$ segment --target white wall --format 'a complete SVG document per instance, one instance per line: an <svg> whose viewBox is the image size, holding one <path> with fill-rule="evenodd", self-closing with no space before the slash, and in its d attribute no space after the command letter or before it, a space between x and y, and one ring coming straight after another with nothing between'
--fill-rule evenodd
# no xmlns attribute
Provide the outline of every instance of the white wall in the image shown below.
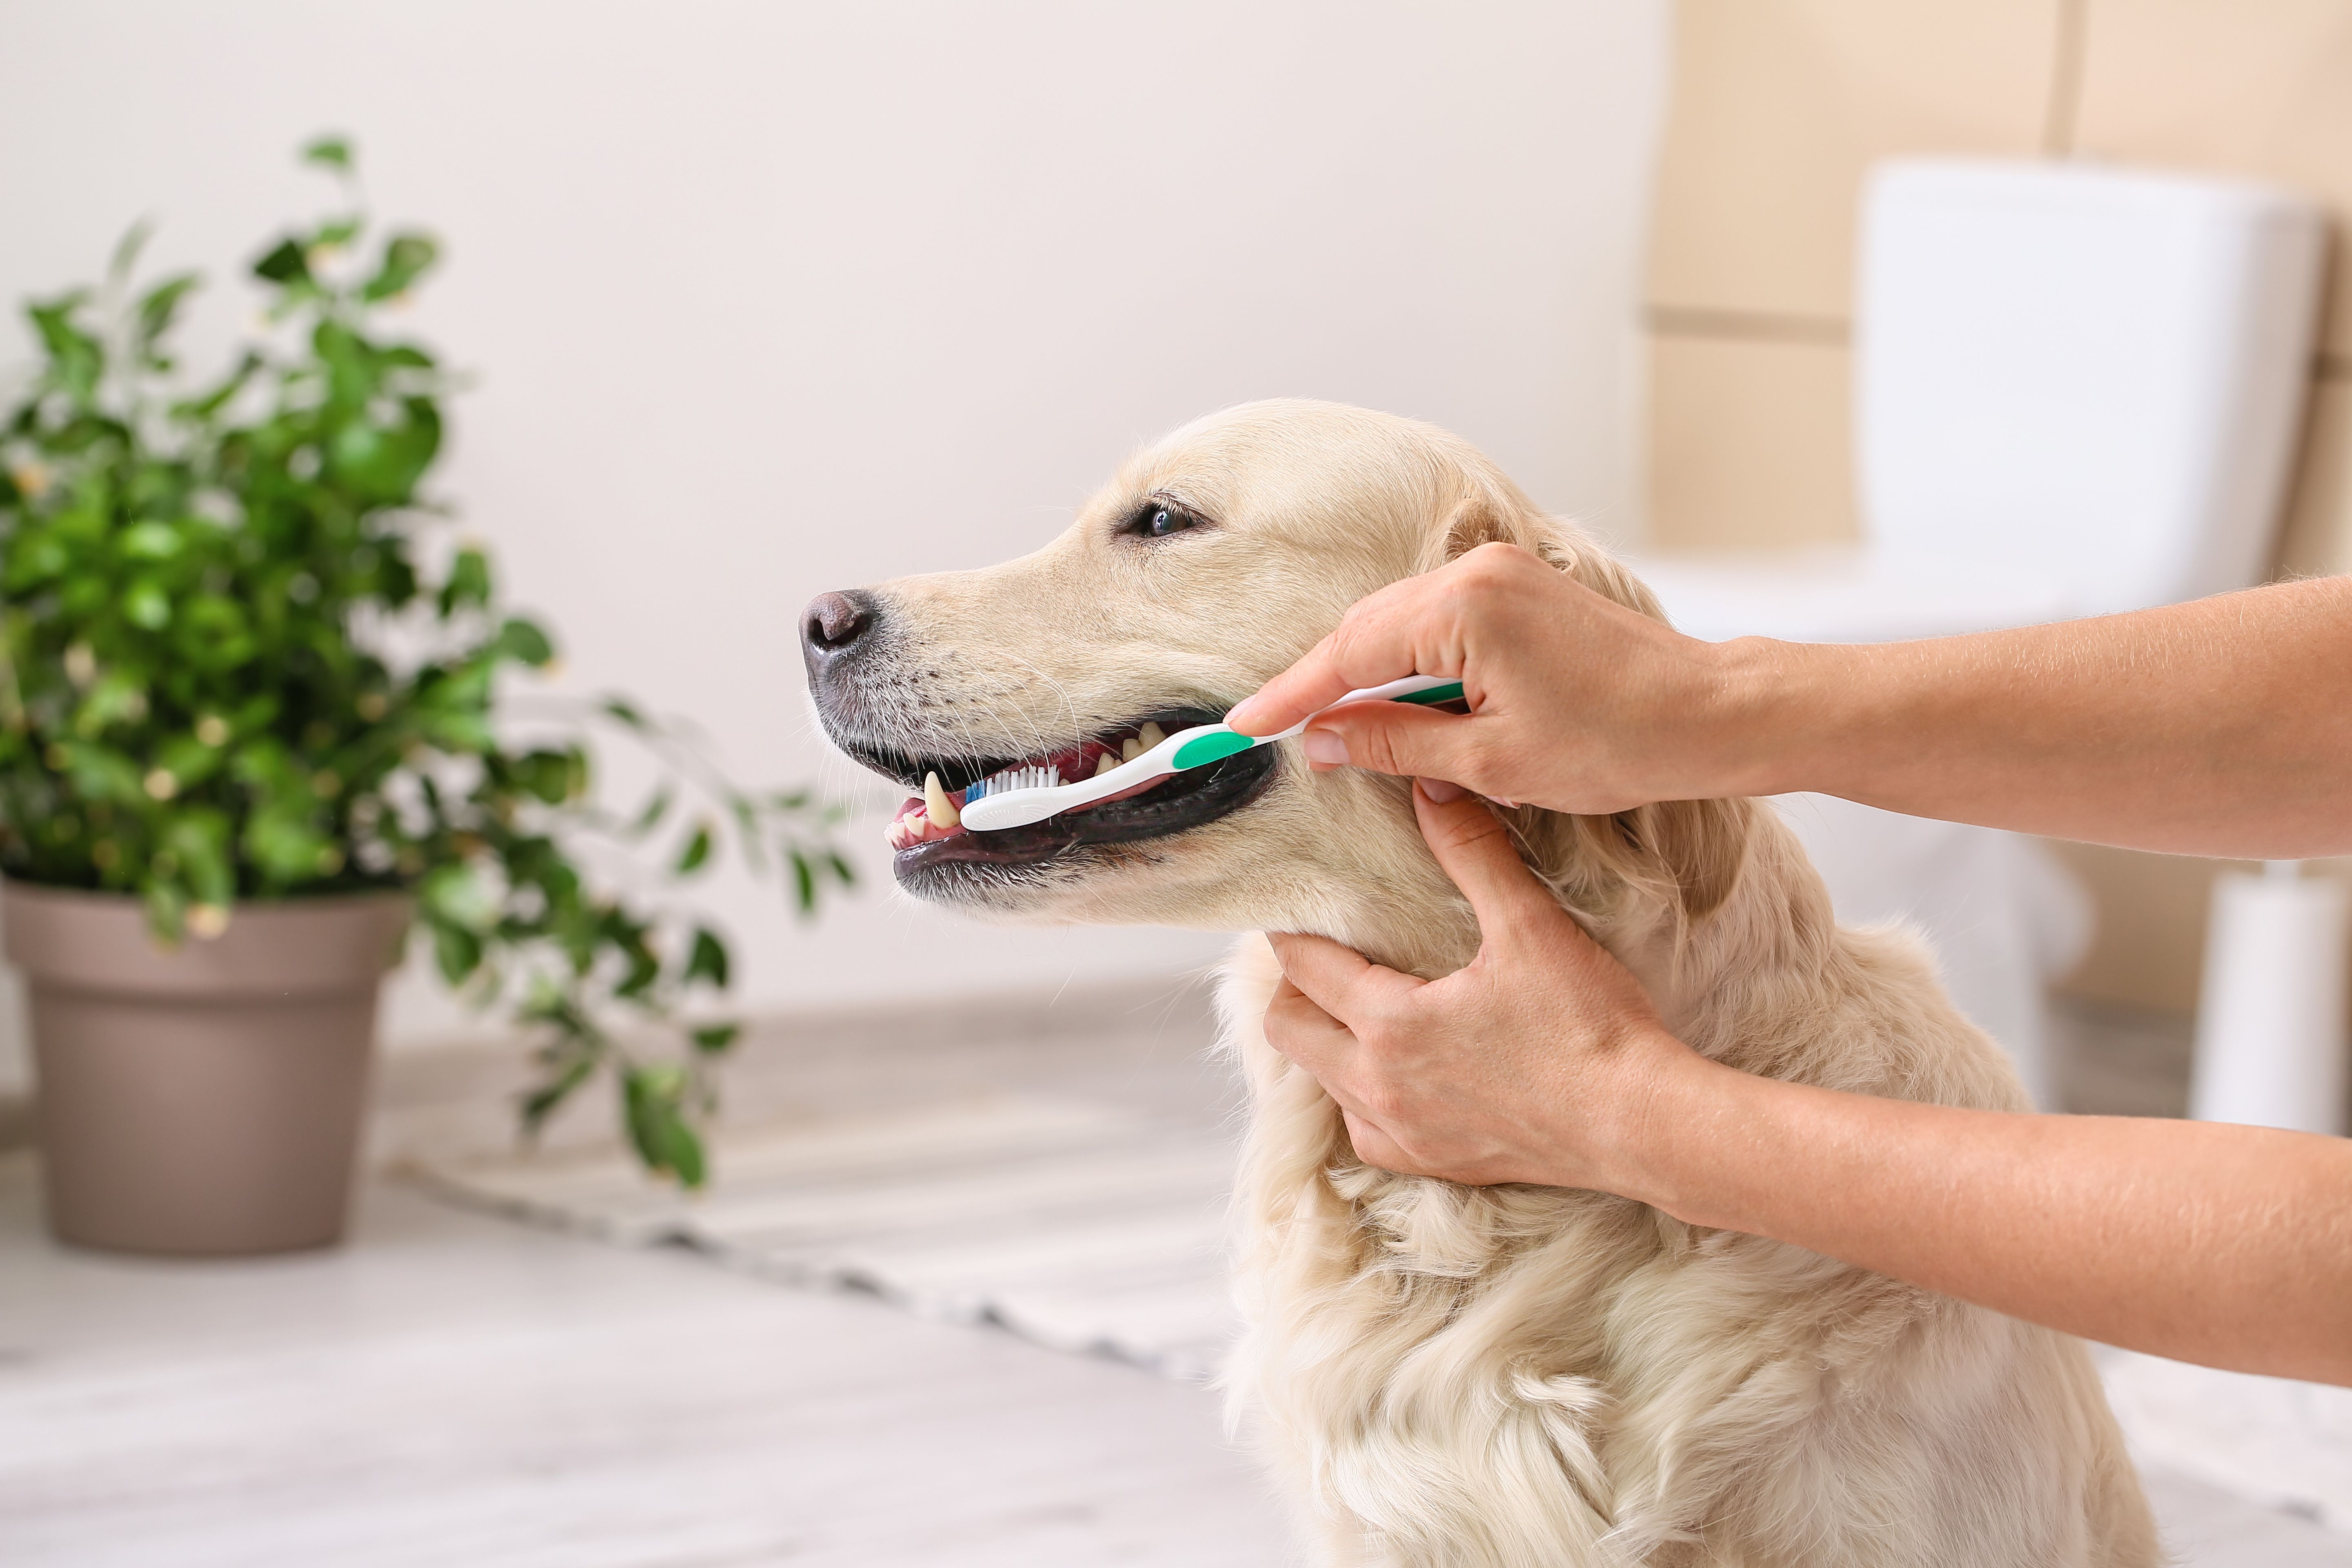
<svg viewBox="0 0 2352 1568"><path fill-rule="evenodd" d="M480 379L463 401L441 489L499 552L512 592L562 629L572 685L624 687L703 722L743 775L782 780L828 765L803 700L794 612L821 589L1000 559L1042 542L1132 443L1235 400L1294 393L1372 405L1446 424L1486 447L1549 506L1631 531L1630 343L1636 249L1666 46L1664 0L1294 3L675 4L15 0L0 16L0 298L89 278L131 216L158 218L157 264L205 264L215 279L203 340L219 344L247 308L230 277L274 224L324 205L325 184L292 168L293 146L321 128L355 133L379 212L436 228L450 258L414 323ZM796 932L774 895L730 881L711 889L745 948L757 1006L1194 966L1216 942L1153 931L1024 934L974 930L890 895L877 821L854 830L873 887L812 933ZM445 1014L407 996L400 1028L431 1029ZM22 367L23 342L0 335L0 368Z"/></svg>

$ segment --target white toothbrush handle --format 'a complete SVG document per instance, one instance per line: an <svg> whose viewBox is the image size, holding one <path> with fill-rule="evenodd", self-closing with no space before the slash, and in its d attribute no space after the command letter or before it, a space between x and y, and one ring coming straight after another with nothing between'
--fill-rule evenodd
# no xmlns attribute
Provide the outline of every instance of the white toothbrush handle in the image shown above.
<svg viewBox="0 0 2352 1568"><path fill-rule="evenodd" d="M1317 718L1334 710L1360 702L1394 700L1450 687L1458 694L1461 684L1459 679L1416 675L1401 679L1370 688L1351 690L1335 701L1311 713L1292 727L1276 734L1262 738L1263 742L1297 737Z"/></svg>
<svg viewBox="0 0 2352 1568"><path fill-rule="evenodd" d="M1251 742L1251 747L1236 747L1216 753L1223 756L1298 735L1319 714L1357 702L1394 700L1450 687L1458 695L1460 681L1447 678L1415 676L1349 692L1286 731L1264 737L1242 737L1222 723L1193 727L1166 737L1160 744L1103 773L1065 784L1008 791L986 795L963 806L959 816L969 830L986 832L1029 825L1179 771L1174 758L1190 743L1207 736L1228 736Z"/></svg>

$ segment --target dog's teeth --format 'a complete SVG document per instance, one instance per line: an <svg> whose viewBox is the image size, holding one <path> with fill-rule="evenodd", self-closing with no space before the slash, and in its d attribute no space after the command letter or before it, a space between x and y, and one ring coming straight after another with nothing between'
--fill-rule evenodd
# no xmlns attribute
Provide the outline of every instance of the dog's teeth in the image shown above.
<svg viewBox="0 0 2352 1568"><path fill-rule="evenodd" d="M1120 744L1120 757L1122 762L1130 761L1139 755L1145 749L1139 737L1128 737Z"/></svg>
<svg viewBox="0 0 2352 1568"><path fill-rule="evenodd" d="M960 813L946 793L936 772L926 774L924 792L925 808L929 820L945 829L954 829L960 826Z"/></svg>
<svg viewBox="0 0 2352 1568"><path fill-rule="evenodd" d="M906 826L910 841L921 838L928 832L929 823L925 812L919 809L900 819Z"/></svg>
<svg viewBox="0 0 2352 1568"><path fill-rule="evenodd" d="M1099 776L1111 771L1119 764L1120 759L1106 749L1098 757L1094 771L1094 776Z"/></svg>
<svg viewBox="0 0 2352 1568"><path fill-rule="evenodd" d="M1137 738L1139 751L1149 751L1160 745L1166 738L1165 732L1157 722L1146 722L1140 729Z"/></svg>

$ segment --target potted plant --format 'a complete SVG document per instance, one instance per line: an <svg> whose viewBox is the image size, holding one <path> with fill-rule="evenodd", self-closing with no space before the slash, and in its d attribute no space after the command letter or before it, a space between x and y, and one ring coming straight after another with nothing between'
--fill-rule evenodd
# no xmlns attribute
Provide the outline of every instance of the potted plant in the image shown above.
<svg viewBox="0 0 2352 1568"><path fill-rule="evenodd" d="M371 238L346 142L322 138L303 155L340 179L348 207L267 247L251 270L268 293L267 330L219 379L183 385L169 344L194 274L132 289L139 230L120 247L104 285L28 306L43 363L0 429L0 855L7 952L29 981L48 1216L63 1240L161 1254L254 1252L327 1244L341 1235L381 980L413 925L430 940L440 975L484 1004L502 998L538 1036L542 1080L520 1109L526 1129L600 1073L612 1075L628 1138L650 1171L691 1185L705 1179L697 1125L735 1027L700 1011L730 981L729 948L709 926L652 906L599 847L691 878L729 841L756 867L785 869L802 911L852 874L829 838L834 816L807 792L740 790L637 705L617 699L522 715L509 685L554 658L546 631L501 609L487 554L454 540L423 490L439 448L449 377L427 350L383 332L377 312L414 289L437 259L434 240L414 230ZM653 749L668 779L643 808L618 817L596 804L585 727L593 722ZM654 1049L615 1019L669 1025Z"/></svg>

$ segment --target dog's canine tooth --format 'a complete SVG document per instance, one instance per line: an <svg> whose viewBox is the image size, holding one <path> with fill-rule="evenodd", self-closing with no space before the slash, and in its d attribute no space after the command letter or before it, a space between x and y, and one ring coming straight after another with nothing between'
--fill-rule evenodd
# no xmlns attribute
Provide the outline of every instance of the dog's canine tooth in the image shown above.
<svg viewBox="0 0 2352 1568"><path fill-rule="evenodd" d="M954 829L960 826L960 813L943 788L937 772L931 772L926 774L924 789L925 810L929 820L945 829Z"/></svg>
<svg viewBox="0 0 2352 1568"><path fill-rule="evenodd" d="M1099 776L1118 765L1120 759L1107 750L1100 753L1094 770L1094 776Z"/></svg>
<svg viewBox="0 0 2352 1568"><path fill-rule="evenodd" d="M1145 749L1140 741L1139 736L1131 736L1122 742L1120 747L1120 757L1122 762L1131 761Z"/></svg>
<svg viewBox="0 0 2352 1568"><path fill-rule="evenodd" d="M1162 743L1166 738L1165 732L1155 721L1141 726L1137 738L1139 751L1149 751Z"/></svg>

